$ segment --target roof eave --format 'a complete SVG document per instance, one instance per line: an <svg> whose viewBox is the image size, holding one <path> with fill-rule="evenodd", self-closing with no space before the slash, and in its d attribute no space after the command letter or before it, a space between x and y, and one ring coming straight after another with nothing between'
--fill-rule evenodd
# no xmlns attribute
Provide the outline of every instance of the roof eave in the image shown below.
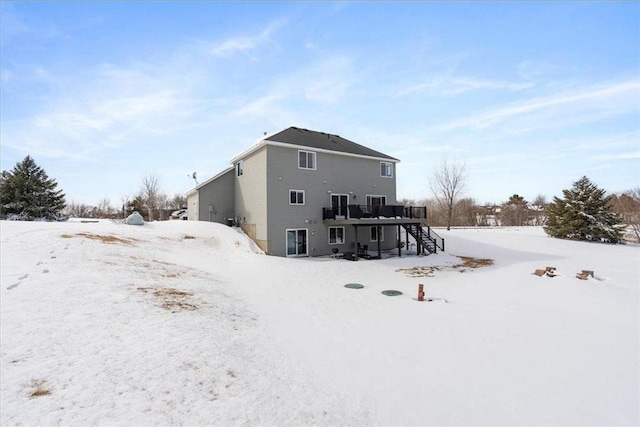
<svg viewBox="0 0 640 427"><path fill-rule="evenodd" d="M222 171L212 177L201 183L189 190L185 193L185 196L189 196L193 194L197 193L198 190L204 186L214 181L227 173L231 172L234 168L235 167L228 167Z"/></svg>
<svg viewBox="0 0 640 427"><path fill-rule="evenodd" d="M400 163L400 160L389 156L389 157L372 156L360 154L324 149L316 148L303 145L300 145L270 140L271 141L263 141L266 145L270 145L289 148L293 148L302 150L326 153L331 154L345 156L350 157L370 159L389 162L394 163Z"/></svg>

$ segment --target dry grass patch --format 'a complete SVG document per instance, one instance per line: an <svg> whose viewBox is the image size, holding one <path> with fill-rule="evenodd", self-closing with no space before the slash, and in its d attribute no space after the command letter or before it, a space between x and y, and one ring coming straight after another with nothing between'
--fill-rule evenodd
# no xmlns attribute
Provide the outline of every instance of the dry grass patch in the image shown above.
<svg viewBox="0 0 640 427"><path fill-rule="evenodd" d="M51 395L51 391L49 389L45 388L46 381L44 380L33 380L30 386L34 388L34 391L30 394L30 398L42 397L43 396Z"/></svg>
<svg viewBox="0 0 640 427"><path fill-rule="evenodd" d="M149 293L159 300L161 307L174 313L181 311L194 311L200 308L198 305L189 300L193 297L193 293L179 290L174 288L162 288L140 287L137 289L145 294Z"/></svg>
<svg viewBox="0 0 640 427"><path fill-rule="evenodd" d="M463 262L459 264L454 265L453 268L459 268L463 267L468 268L477 268L482 267L489 266L493 265L494 261L493 259L483 258L479 258L463 256L458 256Z"/></svg>
<svg viewBox="0 0 640 427"><path fill-rule="evenodd" d="M131 238L122 238L111 235L102 235L90 233L82 232L74 235L64 234L61 235L62 238L69 238L80 237L92 240L96 240L108 244L113 244L134 245L138 240Z"/></svg>
<svg viewBox="0 0 640 427"><path fill-rule="evenodd" d="M182 238L185 240L197 239L196 238L195 236L187 235L186 235Z"/></svg>
<svg viewBox="0 0 640 427"><path fill-rule="evenodd" d="M419 266L408 268L401 268L396 270L396 272L401 272L411 277L434 277L436 271L444 269L455 269L464 272L468 269L473 269L493 265L494 260L486 258L479 258L462 256L458 256L462 261L462 263L453 265L449 267L445 266Z"/></svg>
<svg viewBox="0 0 640 427"><path fill-rule="evenodd" d="M396 270L396 272L402 272L408 276L413 277L434 277L434 272L441 268L437 266L417 266L410 268L401 268Z"/></svg>

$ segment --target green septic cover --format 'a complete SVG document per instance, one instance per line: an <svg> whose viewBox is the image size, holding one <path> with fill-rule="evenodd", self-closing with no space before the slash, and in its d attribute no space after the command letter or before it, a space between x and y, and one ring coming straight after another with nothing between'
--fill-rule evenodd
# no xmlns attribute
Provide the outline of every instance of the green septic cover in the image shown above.
<svg viewBox="0 0 640 427"><path fill-rule="evenodd" d="M385 290L381 293L387 296L395 296L402 295L402 293L401 291L393 290Z"/></svg>
<svg viewBox="0 0 640 427"><path fill-rule="evenodd" d="M355 289L362 289L364 286L362 284L354 283L350 283L345 285L346 288Z"/></svg>

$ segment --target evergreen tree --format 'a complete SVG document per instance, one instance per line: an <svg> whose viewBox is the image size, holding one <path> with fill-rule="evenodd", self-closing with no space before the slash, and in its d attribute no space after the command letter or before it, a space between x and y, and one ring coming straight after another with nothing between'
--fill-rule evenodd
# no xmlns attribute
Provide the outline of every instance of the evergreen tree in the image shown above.
<svg viewBox="0 0 640 427"><path fill-rule="evenodd" d="M605 196L605 191L600 189L585 176L573 183L572 190L563 190L564 198L554 197L553 201L547 208L547 223L543 230L552 237L576 240L592 241L610 243L622 243L623 228L620 224L622 221L620 217L612 211Z"/></svg>
<svg viewBox="0 0 640 427"><path fill-rule="evenodd" d="M57 220L66 219L60 213L65 207L65 196L62 190L55 190L58 184L54 179L50 179L42 168L38 166L31 157L27 156L22 162L18 162L12 171L3 171L0 183L0 218L14 218L26 220L42 219L51 220Z"/></svg>

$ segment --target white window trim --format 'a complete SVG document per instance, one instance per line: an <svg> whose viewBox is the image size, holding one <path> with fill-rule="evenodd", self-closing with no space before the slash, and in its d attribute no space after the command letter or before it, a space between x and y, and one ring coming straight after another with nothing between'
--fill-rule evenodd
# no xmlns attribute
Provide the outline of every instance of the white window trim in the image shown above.
<svg viewBox="0 0 640 427"><path fill-rule="evenodd" d="M291 189L290 188L288 195L289 201L289 205L301 206L306 204L306 195L305 190ZM296 192L296 201L297 199L297 193L302 193L303 202L301 203L292 203L291 200L291 194L292 192Z"/></svg>
<svg viewBox="0 0 640 427"><path fill-rule="evenodd" d="M393 178L393 163L389 162L380 162L380 176L386 178ZM388 169L390 173L390 175L383 175L382 172L382 165L388 165ZM385 170L387 169L385 166Z"/></svg>
<svg viewBox="0 0 640 427"><path fill-rule="evenodd" d="M371 229L375 229L378 227L374 226L371 226L370 229L369 238L370 236L370 242L384 242L384 228L382 225L380 228L380 235L378 240L374 240L371 235L372 233Z"/></svg>
<svg viewBox="0 0 640 427"><path fill-rule="evenodd" d="M298 150L298 156L297 158L298 168L304 170L317 170L317 156L316 152L312 151L304 150ZM300 166L300 153L311 154L313 154L313 160L314 166L313 168L305 167ZM308 162L308 156L307 158L307 164Z"/></svg>
<svg viewBox="0 0 640 427"><path fill-rule="evenodd" d="M371 204L370 201L371 198L377 198L384 199L384 203L382 204L386 205L387 200L387 196L385 195L379 195L371 194L367 194L365 197L365 202L366 200L367 204Z"/></svg>
<svg viewBox="0 0 640 427"><path fill-rule="evenodd" d="M332 226L328 228L328 244L331 245L339 245L344 244L346 240L345 231L345 227L343 226ZM337 241L337 232L336 235L336 242L332 243L331 240L331 229L342 229L342 241Z"/></svg>
<svg viewBox="0 0 640 427"><path fill-rule="evenodd" d="M374 198L380 198L382 203L381 205L383 206L387 204L387 196L385 195L373 195L369 194L365 196L365 201L367 208L372 207L372 203L371 199Z"/></svg>
<svg viewBox="0 0 640 427"><path fill-rule="evenodd" d="M285 232L285 253L286 257L308 257L309 255L309 233L308 228L292 228L290 229L286 229ZM288 232L291 231L301 231L299 230L304 230L306 234L307 242L307 246L306 248L307 252L303 254L288 254L287 249L288 251Z"/></svg>

